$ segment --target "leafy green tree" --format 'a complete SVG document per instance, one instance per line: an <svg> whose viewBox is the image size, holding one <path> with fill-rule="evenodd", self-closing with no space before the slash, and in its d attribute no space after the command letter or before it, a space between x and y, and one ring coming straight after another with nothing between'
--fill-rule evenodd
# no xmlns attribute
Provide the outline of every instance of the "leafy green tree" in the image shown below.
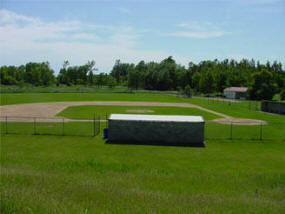
<svg viewBox="0 0 285 214"><path fill-rule="evenodd" d="M40 72L41 80L42 85L47 86L54 84L55 81L54 72L51 68L50 70L50 66L48 62L44 62L46 63L41 63L38 68Z"/></svg>
<svg viewBox="0 0 285 214"><path fill-rule="evenodd" d="M108 85L109 75L116 79L116 84L127 86L133 89L143 88L149 90L177 90L178 88L182 90L188 85L194 90L201 93L205 93L222 92L226 87L235 86L242 86L251 87L251 95L257 99L261 99L261 97L270 97L264 95L268 90L271 93L268 85L272 84L276 93L280 93L281 89L285 87L285 72L280 62L274 61L273 63L269 62L262 64L258 61L243 59L239 61L231 59L227 59L220 61L216 59L211 61L209 59L196 64L190 61L187 68L176 63L174 59L170 56L160 62L147 62L141 61L136 65L128 63L123 63L118 59L109 74L104 73L96 74L95 61L89 61L83 65L70 66L69 62L65 61L56 78L57 84L76 85L80 84L87 85L91 85L96 84L99 88L104 85ZM46 86L54 84L55 80L54 72L50 67L48 62L37 63L31 62L24 65L18 66L0 66L0 76L1 84L12 85L16 85L31 84L37 86ZM257 78L255 74L264 70L270 73L270 83L264 82L260 85L253 80Z"/></svg>
<svg viewBox="0 0 285 214"><path fill-rule="evenodd" d="M116 85L116 79L110 75L108 77L108 82L107 83L109 88L114 88Z"/></svg>
<svg viewBox="0 0 285 214"><path fill-rule="evenodd" d="M283 89L280 94L280 98L281 100L285 100L285 89Z"/></svg>
<svg viewBox="0 0 285 214"><path fill-rule="evenodd" d="M160 77L161 77L160 84L163 89L159 89L162 90L172 90L170 89L176 90L178 85L177 84L178 80L177 79L177 67L178 67L175 61L172 57L173 56L170 56L162 61L161 60L160 67L161 74Z"/></svg>
<svg viewBox="0 0 285 214"><path fill-rule="evenodd" d="M18 82L14 76L13 71L15 69L17 69L13 66L2 66L0 69L0 74L1 84L6 85L14 85L18 83Z"/></svg>
<svg viewBox="0 0 285 214"><path fill-rule="evenodd" d="M215 79L216 85L215 83L216 87L216 91L219 92L223 92L223 91L227 86L227 77L226 72L220 71L216 73Z"/></svg>
<svg viewBox="0 0 285 214"><path fill-rule="evenodd" d="M252 77L252 82L249 88L249 94L251 99L256 100L272 100L273 97L276 92L278 87L276 83L274 83L273 79L273 75L267 69L263 68L261 71L257 72L254 73Z"/></svg>
<svg viewBox="0 0 285 214"><path fill-rule="evenodd" d="M204 93L208 93L206 94L213 92L214 86L214 80L213 76L211 72L206 72L202 74L199 82L199 90Z"/></svg>
<svg viewBox="0 0 285 214"><path fill-rule="evenodd" d="M145 82L146 84L145 80L147 69L147 65L144 61L140 61L135 67L135 69L137 73L136 76L137 74L137 87L140 88L144 88L146 87Z"/></svg>
<svg viewBox="0 0 285 214"><path fill-rule="evenodd" d="M199 91L200 87L199 89L200 78L201 80L201 74L198 72L197 72L193 74L192 81L192 85L193 85L195 90L198 91Z"/></svg>
<svg viewBox="0 0 285 214"><path fill-rule="evenodd" d="M120 60L116 60L115 65L114 64L113 68L110 73L112 77L113 76L116 80L118 84L119 84L124 81L128 78L128 74L129 70L131 70L134 66L134 64L122 63L121 64Z"/></svg>
<svg viewBox="0 0 285 214"><path fill-rule="evenodd" d="M87 80L88 78L88 83L89 85L93 85L95 81L93 71L92 73L92 69L88 74Z"/></svg>
<svg viewBox="0 0 285 214"><path fill-rule="evenodd" d="M132 89L136 89L137 91L138 87L139 77L139 74L135 69L133 65L132 67L128 68L128 87Z"/></svg>
<svg viewBox="0 0 285 214"><path fill-rule="evenodd" d="M57 76L59 84L73 85L82 84L86 85L89 84L93 84L94 79L93 76L93 71L98 71L96 70L98 69L94 68L95 64L95 61L91 60L93 61L89 61L85 64L80 66L69 66L69 62L68 61L64 61L63 66L60 70L58 77Z"/></svg>
<svg viewBox="0 0 285 214"><path fill-rule="evenodd" d="M105 85L107 85L107 79L108 75L104 73L100 73L100 74L95 76L95 85L96 83L97 87L101 87Z"/></svg>

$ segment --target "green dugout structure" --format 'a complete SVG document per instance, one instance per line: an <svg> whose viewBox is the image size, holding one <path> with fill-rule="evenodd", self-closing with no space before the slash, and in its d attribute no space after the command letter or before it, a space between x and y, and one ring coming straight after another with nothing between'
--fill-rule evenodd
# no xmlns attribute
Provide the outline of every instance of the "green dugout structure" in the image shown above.
<svg viewBox="0 0 285 214"><path fill-rule="evenodd" d="M153 115L131 114L111 114L108 119L108 142L113 143L140 144L156 144L163 145L186 146L204 146L204 126L205 122L203 116L184 116L162 115Z"/></svg>

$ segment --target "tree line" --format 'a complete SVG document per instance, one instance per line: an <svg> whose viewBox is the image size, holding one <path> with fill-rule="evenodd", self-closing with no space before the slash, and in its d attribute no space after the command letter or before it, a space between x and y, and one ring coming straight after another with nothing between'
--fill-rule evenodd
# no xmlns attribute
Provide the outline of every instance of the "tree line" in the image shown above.
<svg viewBox="0 0 285 214"><path fill-rule="evenodd" d="M249 98L258 100L263 99L271 100L274 94L279 93L285 88L285 73L281 63L276 61L263 64L258 61L245 59L239 61L226 59L221 61L217 60L209 60L198 63L189 62L187 67L178 64L171 56L159 62L147 62L141 61L137 64L129 63L124 63L119 60L116 61L110 73L99 73L95 66L95 61L88 61L86 64L78 66L70 66L69 62L65 61L57 76L55 75L48 62L37 63L32 62L19 66L0 66L0 72L1 84L8 85L12 85L31 84L36 86L63 85L95 85L99 87L106 86L113 87L117 85L127 86L131 89L162 90L174 90L187 91L190 95L192 90L197 93L209 94L212 93L222 93L225 88L234 86L239 87L244 86L249 88Z"/></svg>
<svg viewBox="0 0 285 214"><path fill-rule="evenodd" d="M57 76L54 72L50 67L49 62L36 63L34 62L27 63L26 65L16 66L0 66L0 77L2 85L21 85L30 84L36 86L66 85L68 86L77 85L96 85L100 87L107 85L113 88L116 84L115 78L114 78L106 73L101 73L97 74L93 73L98 70L95 67L95 61L88 61L86 64L78 66L70 66L68 61L64 61L63 65Z"/></svg>
<svg viewBox="0 0 285 214"><path fill-rule="evenodd" d="M128 88L136 89L141 88L149 90L184 90L189 91L189 88L198 93L208 94L213 93L222 93L225 88L230 87L249 87L249 99L261 100L262 99L271 100L274 94L279 93L285 88L285 72L282 68L282 63L275 61L271 64L268 60L267 64L262 64L258 61L244 59L240 61L226 59L222 61L216 60L211 61L209 60L201 62L197 64L190 62L187 68L176 63L172 57L168 57L159 63L153 62L146 63L142 60L137 64L121 63L120 60L117 60L110 74L115 78L118 85L127 82Z"/></svg>

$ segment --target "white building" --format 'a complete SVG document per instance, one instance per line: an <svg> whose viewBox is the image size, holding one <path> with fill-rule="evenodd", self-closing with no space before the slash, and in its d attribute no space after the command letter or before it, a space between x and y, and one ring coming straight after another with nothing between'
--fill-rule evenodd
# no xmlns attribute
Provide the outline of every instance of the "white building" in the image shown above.
<svg viewBox="0 0 285 214"><path fill-rule="evenodd" d="M224 96L229 99L246 99L247 95L248 88L246 87L231 87L224 89Z"/></svg>

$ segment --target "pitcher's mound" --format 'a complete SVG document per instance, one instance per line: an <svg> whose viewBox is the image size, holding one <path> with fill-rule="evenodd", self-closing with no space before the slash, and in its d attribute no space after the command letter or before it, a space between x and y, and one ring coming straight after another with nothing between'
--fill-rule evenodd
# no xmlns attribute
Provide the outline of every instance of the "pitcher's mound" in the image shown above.
<svg viewBox="0 0 285 214"><path fill-rule="evenodd" d="M151 110L140 110L132 109L134 110L130 109L132 110L126 110L126 112L135 113L152 113L155 111Z"/></svg>
<svg viewBox="0 0 285 214"><path fill-rule="evenodd" d="M251 119L239 118L221 118L212 120L214 122L224 124L231 124L231 123L235 125L254 125L267 124L267 122L262 120Z"/></svg>

